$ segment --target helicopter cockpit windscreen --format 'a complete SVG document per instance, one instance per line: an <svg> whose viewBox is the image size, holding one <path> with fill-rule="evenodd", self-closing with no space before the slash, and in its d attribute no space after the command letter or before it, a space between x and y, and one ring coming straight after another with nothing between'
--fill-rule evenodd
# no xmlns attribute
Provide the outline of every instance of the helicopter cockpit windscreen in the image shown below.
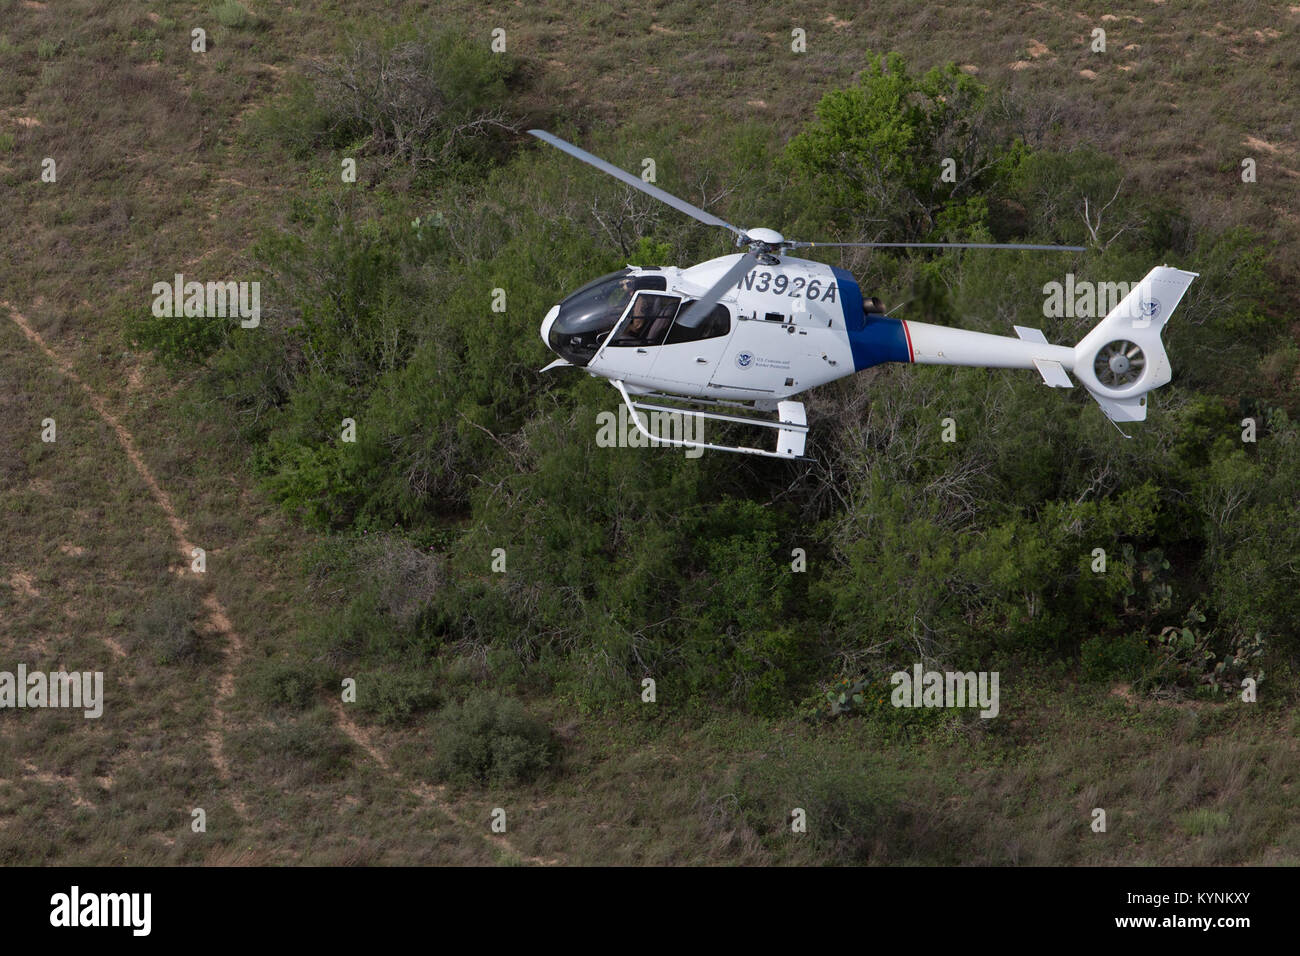
<svg viewBox="0 0 1300 956"><path fill-rule="evenodd" d="M587 284L563 300L549 333L549 345L555 352L574 365L584 366L589 362L623 313L635 292L644 289L662 291L666 289L666 280L663 276L643 275L634 276L631 269L623 269Z"/></svg>

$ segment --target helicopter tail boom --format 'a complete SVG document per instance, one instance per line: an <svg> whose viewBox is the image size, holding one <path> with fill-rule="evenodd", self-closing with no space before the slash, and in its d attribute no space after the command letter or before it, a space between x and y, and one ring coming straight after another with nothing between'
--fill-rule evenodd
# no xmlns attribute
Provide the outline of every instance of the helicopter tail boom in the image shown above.
<svg viewBox="0 0 1300 956"><path fill-rule="evenodd" d="M1018 338L1014 338L897 319L876 320L898 324L894 354L881 357L886 360L927 364L1036 369L1050 387L1071 387L1069 373L1073 373L1113 423L1141 421L1146 417L1147 393L1167 383L1171 377L1170 363L1160 337L1164 326L1197 274L1162 265L1152 270L1074 347L1050 345L1040 330L1015 326Z"/></svg>
<svg viewBox="0 0 1300 956"><path fill-rule="evenodd" d="M910 352L909 361L919 364L954 365L983 367L1037 369L1040 363L1057 363L1067 371L1074 365L1074 350L1067 347L1050 345L1039 332L1036 337L1025 338L1038 330L1019 330L1023 337L1016 338L909 321L899 320L903 325Z"/></svg>

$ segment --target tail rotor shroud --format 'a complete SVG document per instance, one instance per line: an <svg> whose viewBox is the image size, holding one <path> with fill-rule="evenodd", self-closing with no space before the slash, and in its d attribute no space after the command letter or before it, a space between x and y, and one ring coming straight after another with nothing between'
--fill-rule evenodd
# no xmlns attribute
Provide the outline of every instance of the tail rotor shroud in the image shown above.
<svg viewBox="0 0 1300 956"><path fill-rule="evenodd" d="M1094 372L1099 382L1109 388L1118 390L1127 388L1138 382L1142 376L1146 363L1145 354L1140 346L1129 340L1114 340L1100 349L1094 362Z"/></svg>

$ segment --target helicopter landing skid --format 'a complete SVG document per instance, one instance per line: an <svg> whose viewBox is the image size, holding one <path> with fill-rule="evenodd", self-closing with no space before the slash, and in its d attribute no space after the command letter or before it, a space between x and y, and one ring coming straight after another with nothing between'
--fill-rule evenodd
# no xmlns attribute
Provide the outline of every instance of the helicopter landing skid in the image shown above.
<svg viewBox="0 0 1300 956"><path fill-rule="evenodd" d="M777 421L723 414L692 407L674 407L634 401L621 380L612 380L612 384L618 389L638 430L653 443L754 455L791 460L812 461L804 453L808 428L803 404L795 401L781 401L777 403ZM777 448L773 451L745 446L728 446L653 435L642 419L641 412L689 414L704 419L778 429ZM674 398L690 406L690 401L673 396L664 396Z"/></svg>

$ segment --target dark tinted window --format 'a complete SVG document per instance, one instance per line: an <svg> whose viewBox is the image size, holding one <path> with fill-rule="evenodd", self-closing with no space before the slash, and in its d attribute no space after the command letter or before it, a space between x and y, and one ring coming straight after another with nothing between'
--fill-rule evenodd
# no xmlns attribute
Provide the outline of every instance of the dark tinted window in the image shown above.
<svg viewBox="0 0 1300 956"><path fill-rule="evenodd" d="M723 336L729 333L731 320L730 313L726 306L721 304L715 305L713 309L701 317L693 319L691 325L684 324L681 320L696 300L688 300L682 303L678 316L667 336L666 344L676 344Z"/></svg>
<svg viewBox="0 0 1300 956"><path fill-rule="evenodd" d="M634 299L628 317L619 330L614 340L610 343L611 347L634 346L656 346L662 344L682 300L676 296L642 292Z"/></svg>
<svg viewBox="0 0 1300 956"><path fill-rule="evenodd" d="M590 283L560 302L560 310L553 328L556 332L565 335L576 335L608 332L626 307L633 293L633 281L622 273L616 273Z"/></svg>
<svg viewBox="0 0 1300 956"><path fill-rule="evenodd" d="M642 289L664 290L667 282L663 276L630 276L627 269L592 281L563 300L553 329L562 335L608 332L621 315L635 292Z"/></svg>
<svg viewBox="0 0 1300 956"><path fill-rule="evenodd" d="M623 313L635 292L645 288L663 291L666 287L666 280L662 275L633 277L629 268L592 281L565 298L559 305L559 312L551 327L547 343L555 352L575 365L586 366Z"/></svg>
<svg viewBox="0 0 1300 956"><path fill-rule="evenodd" d="M564 301L569 302L577 299L585 293L599 286L603 286L615 280L621 279L630 275L631 270L625 267L624 269L611 273L605 275L590 281L569 295Z"/></svg>

